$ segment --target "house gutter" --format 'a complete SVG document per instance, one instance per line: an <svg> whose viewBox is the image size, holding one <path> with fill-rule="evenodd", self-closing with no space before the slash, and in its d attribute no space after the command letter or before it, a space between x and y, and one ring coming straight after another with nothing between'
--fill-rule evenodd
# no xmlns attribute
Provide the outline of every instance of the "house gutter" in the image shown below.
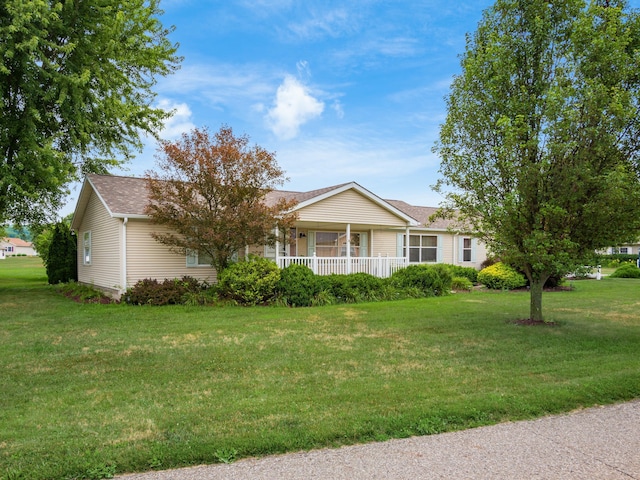
<svg viewBox="0 0 640 480"><path fill-rule="evenodd" d="M124 217L123 220L122 248L122 256L123 254L122 263L122 273L120 291L121 294L125 292L127 287L126 282L127 284L127 229L128 217Z"/></svg>

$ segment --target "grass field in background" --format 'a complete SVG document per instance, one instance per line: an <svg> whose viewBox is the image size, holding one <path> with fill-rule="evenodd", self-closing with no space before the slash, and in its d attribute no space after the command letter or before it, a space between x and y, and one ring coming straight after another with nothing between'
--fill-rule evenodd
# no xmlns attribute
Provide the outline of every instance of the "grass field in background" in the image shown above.
<svg viewBox="0 0 640 480"><path fill-rule="evenodd" d="M511 321L528 316L529 297L526 292L475 292L427 299L295 309L276 307L143 307L73 303L48 286L39 259L19 257L0 261L0 479L103 478L118 473L227 461L242 457L428 434L538 416L640 397L640 280L614 279L575 281L573 291L544 293L545 316L558 326L518 326Z"/></svg>

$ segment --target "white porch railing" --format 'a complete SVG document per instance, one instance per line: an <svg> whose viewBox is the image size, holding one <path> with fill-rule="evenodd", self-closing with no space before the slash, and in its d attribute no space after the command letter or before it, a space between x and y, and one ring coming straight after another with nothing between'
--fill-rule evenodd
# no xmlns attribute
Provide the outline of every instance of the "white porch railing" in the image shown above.
<svg viewBox="0 0 640 480"><path fill-rule="evenodd" d="M284 268L291 264L299 264L307 266L317 275L362 273L367 273L382 278L386 278L399 269L406 267L408 264L408 259L401 257L316 257L315 255L311 257L278 257L276 260L279 267Z"/></svg>

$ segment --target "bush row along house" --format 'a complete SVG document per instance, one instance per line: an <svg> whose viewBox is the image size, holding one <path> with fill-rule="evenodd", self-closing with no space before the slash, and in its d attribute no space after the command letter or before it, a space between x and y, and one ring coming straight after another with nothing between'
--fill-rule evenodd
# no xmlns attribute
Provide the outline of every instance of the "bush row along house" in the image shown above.
<svg viewBox="0 0 640 480"><path fill-rule="evenodd" d="M403 201L382 199L355 182L305 192L275 191L268 193L267 202L283 196L298 202L294 210L299 215L296 224L289 232L281 232L283 240L274 247L263 245L248 246L239 256L251 253L273 259L282 269L291 263L305 264L318 274L365 272L385 278L399 268L416 263L447 263L478 268L487 256L485 245L471 236L451 233L448 221L440 220L430 223L428 219L437 209L410 205ZM163 232L163 226L152 224L144 211L148 201L147 182L142 178L90 174L85 178L75 210L71 226L78 239L78 281L95 286L118 296L138 281L147 278L162 279L189 276L212 283L216 281L216 273L207 258L199 258L197 252L181 255L174 253L151 237L151 232Z"/></svg>

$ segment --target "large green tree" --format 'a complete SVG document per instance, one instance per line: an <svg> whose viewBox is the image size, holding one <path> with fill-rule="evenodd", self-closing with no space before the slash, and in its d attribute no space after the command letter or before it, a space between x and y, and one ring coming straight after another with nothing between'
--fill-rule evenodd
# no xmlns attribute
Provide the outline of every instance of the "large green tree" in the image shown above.
<svg viewBox="0 0 640 480"><path fill-rule="evenodd" d="M152 89L158 78L175 70L180 60L176 55L176 46L167 38L172 29L165 29L159 20L158 0L3 0L0 4L0 223L9 218L20 223L42 221L62 203L70 182L87 172L103 173L110 167L127 161L132 152L142 148L142 135L157 132L168 113L152 106L155 95Z"/></svg>
<svg viewBox="0 0 640 480"><path fill-rule="evenodd" d="M569 272L596 249L636 239L640 230L640 183L639 179L640 129L640 18L624 1L540 0L500 0L486 10L475 34L468 36L466 51L462 58L462 73L455 77L447 101L448 113L434 151L440 155L442 178L435 187L446 196L446 208L458 210L462 222L483 238L495 255L523 270L531 284L530 319L542 321L542 287L549 276Z"/></svg>

